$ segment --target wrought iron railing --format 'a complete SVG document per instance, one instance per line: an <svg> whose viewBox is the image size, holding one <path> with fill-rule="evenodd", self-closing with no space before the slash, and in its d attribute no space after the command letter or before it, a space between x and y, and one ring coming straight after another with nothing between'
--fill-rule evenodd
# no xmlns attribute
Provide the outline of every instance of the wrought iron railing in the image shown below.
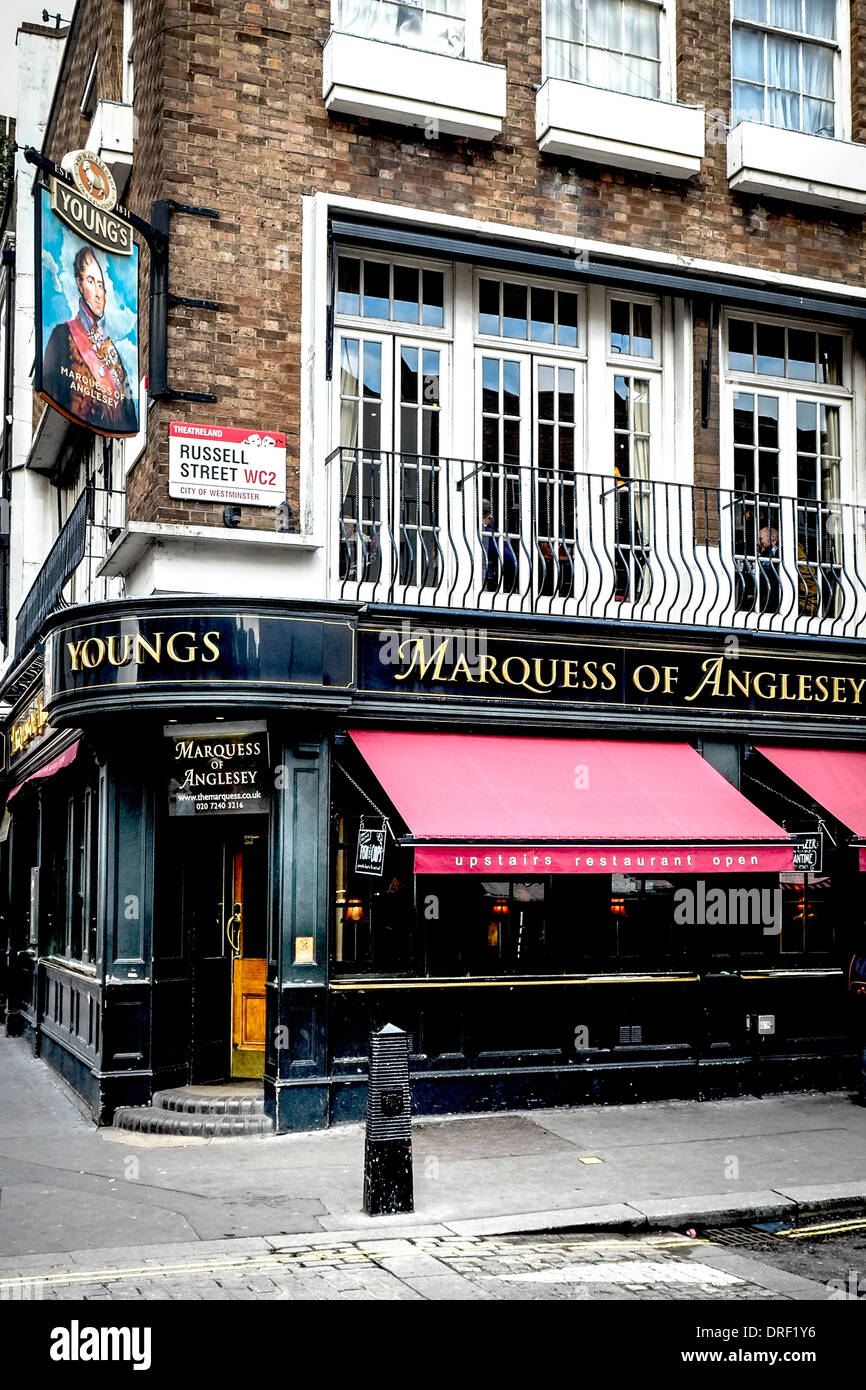
<svg viewBox="0 0 866 1390"><path fill-rule="evenodd" d="M343 448L329 456L333 494L338 498L332 578L339 596L385 603L765 630L852 637L866 635L866 509L832 499L781 496L524 466Z"/></svg>
<svg viewBox="0 0 866 1390"><path fill-rule="evenodd" d="M15 634L15 662L22 658L38 636L43 623L52 611L66 605L65 589L70 585L69 602L116 596L109 592L111 582L99 577L98 570L123 522L125 499L123 491L98 486L91 480L84 488L60 531L17 614Z"/></svg>

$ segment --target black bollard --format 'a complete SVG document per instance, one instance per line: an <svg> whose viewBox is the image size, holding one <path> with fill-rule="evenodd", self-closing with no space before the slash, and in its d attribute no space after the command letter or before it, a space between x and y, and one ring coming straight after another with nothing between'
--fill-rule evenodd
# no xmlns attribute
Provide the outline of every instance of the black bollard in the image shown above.
<svg viewBox="0 0 866 1390"><path fill-rule="evenodd" d="M408 1048L408 1036L403 1030L389 1024L371 1035L365 1147L364 1190L364 1211L371 1215L414 1211Z"/></svg>

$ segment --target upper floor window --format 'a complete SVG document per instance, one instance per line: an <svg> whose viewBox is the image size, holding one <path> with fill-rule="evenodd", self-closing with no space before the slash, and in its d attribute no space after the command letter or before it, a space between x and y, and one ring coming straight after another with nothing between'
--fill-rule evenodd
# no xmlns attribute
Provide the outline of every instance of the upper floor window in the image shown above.
<svg viewBox="0 0 866 1390"><path fill-rule="evenodd" d="M664 67L662 60L663 41L662 30L663 6L654 0L545 0L545 77L571 80L643 97L656 98L667 95Z"/></svg>
<svg viewBox="0 0 866 1390"><path fill-rule="evenodd" d="M337 26L342 32L458 57L480 57L480 0L337 0Z"/></svg>
<svg viewBox="0 0 866 1390"><path fill-rule="evenodd" d="M841 55L838 37L837 0L734 0L734 19L732 40L733 122L753 121L813 135L833 137L841 133L838 107Z"/></svg>
<svg viewBox="0 0 866 1390"><path fill-rule="evenodd" d="M445 279L443 271L399 265L381 261L340 255L338 262L336 309L342 315L353 316L440 328L444 327L444 303Z"/></svg>

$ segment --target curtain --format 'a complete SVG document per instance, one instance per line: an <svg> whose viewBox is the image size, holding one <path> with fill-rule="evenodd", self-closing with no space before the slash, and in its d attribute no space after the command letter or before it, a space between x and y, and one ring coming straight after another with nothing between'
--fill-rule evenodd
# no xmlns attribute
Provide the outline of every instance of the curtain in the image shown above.
<svg viewBox="0 0 866 1390"><path fill-rule="evenodd" d="M356 450L359 440L360 383L359 376L359 341L355 339L343 339L341 343L341 393L340 416L340 446L348 450ZM344 504L349 492L355 470L355 456L346 456L342 463L342 496Z"/></svg>
<svg viewBox="0 0 866 1390"><path fill-rule="evenodd" d="M649 382L644 379L632 379L633 403L633 441L632 476L636 483L634 501L638 543L644 545L649 544L650 512L651 508L650 483L650 447Z"/></svg>
<svg viewBox="0 0 866 1390"><path fill-rule="evenodd" d="M459 56L465 51L465 28L466 0L341 0L339 27L344 31L365 37L446 52Z"/></svg>

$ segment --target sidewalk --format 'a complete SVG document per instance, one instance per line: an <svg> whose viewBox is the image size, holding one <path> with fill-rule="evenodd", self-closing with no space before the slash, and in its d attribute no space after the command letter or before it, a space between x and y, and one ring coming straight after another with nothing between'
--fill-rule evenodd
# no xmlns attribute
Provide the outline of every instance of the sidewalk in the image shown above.
<svg viewBox="0 0 866 1390"><path fill-rule="evenodd" d="M677 1229L756 1217L770 1219L866 1202L866 1111L841 1092L705 1103L673 1102L609 1108L554 1109L416 1121L414 1125L415 1215L367 1218L362 1211L364 1129L356 1125L299 1135L210 1140L145 1136L92 1127L57 1077L21 1043L0 1036L0 1275L66 1268L98 1258L109 1264L183 1248L205 1254L208 1243L232 1238L237 1252L304 1235L306 1245L384 1236L469 1236L576 1229Z"/></svg>

